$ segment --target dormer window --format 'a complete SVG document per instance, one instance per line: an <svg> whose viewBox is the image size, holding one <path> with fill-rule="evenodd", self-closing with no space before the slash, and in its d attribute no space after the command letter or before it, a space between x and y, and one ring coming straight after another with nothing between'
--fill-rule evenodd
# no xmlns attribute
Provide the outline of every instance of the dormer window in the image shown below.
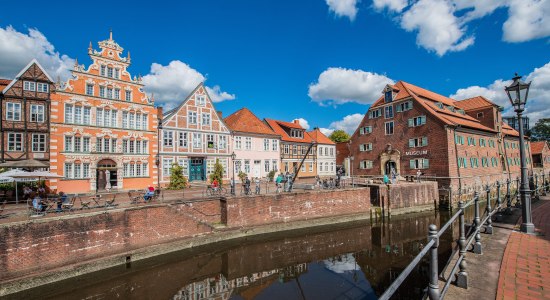
<svg viewBox="0 0 550 300"><path fill-rule="evenodd" d="M384 90L384 99L385 103L389 103L393 101L393 90L391 86L387 85L385 89Z"/></svg>
<svg viewBox="0 0 550 300"><path fill-rule="evenodd" d="M443 103L439 102L436 102L435 104L439 109L443 109L444 108Z"/></svg>
<svg viewBox="0 0 550 300"><path fill-rule="evenodd" d="M298 138L303 139L303 131L296 129L291 129L290 134L291 137L294 138Z"/></svg>
<svg viewBox="0 0 550 300"><path fill-rule="evenodd" d="M455 108L452 106L447 106L447 109L452 112L455 112Z"/></svg>
<svg viewBox="0 0 550 300"><path fill-rule="evenodd" d="M462 109L459 109L456 111L462 115L465 115L465 111Z"/></svg>

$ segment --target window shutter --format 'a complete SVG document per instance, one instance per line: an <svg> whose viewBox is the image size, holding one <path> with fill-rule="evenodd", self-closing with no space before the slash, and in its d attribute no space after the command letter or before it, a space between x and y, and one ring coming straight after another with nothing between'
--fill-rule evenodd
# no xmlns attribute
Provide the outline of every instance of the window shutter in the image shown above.
<svg viewBox="0 0 550 300"><path fill-rule="evenodd" d="M422 137L422 146L427 146L428 144L428 138L426 137Z"/></svg>
<svg viewBox="0 0 550 300"><path fill-rule="evenodd" d="M359 131L361 136L362 135L364 134L364 128L362 127L360 127Z"/></svg>
<svg viewBox="0 0 550 300"><path fill-rule="evenodd" d="M423 159L423 168L425 169L429 168L429 159Z"/></svg>
<svg viewBox="0 0 550 300"><path fill-rule="evenodd" d="M410 127L414 127L414 121L411 117L411 119L408 119L408 126Z"/></svg>
<svg viewBox="0 0 550 300"><path fill-rule="evenodd" d="M368 118L371 119L372 117L372 111L369 111L368 114Z"/></svg>
<svg viewBox="0 0 550 300"><path fill-rule="evenodd" d="M401 112L402 111L401 106L401 104L399 104L398 106L397 104L396 111L397 112Z"/></svg>
<svg viewBox="0 0 550 300"><path fill-rule="evenodd" d="M410 160L410 169L415 169L416 168L416 164L414 159L412 160Z"/></svg>
<svg viewBox="0 0 550 300"><path fill-rule="evenodd" d="M426 124L426 116L421 116L421 124Z"/></svg>
<svg viewBox="0 0 550 300"><path fill-rule="evenodd" d="M414 139L409 139L409 147L412 147L410 148L414 147L415 143L414 144Z"/></svg>

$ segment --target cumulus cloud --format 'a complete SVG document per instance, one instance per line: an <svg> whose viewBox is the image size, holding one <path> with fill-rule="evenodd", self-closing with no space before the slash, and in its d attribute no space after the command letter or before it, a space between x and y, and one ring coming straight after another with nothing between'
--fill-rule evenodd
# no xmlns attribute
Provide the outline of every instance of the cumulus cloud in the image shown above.
<svg viewBox="0 0 550 300"><path fill-rule="evenodd" d="M299 122L300 126L307 130L311 127L310 126L307 120L303 118L296 118L298 119L294 119L293 122L297 120Z"/></svg>
<svg viewBox="0 0 550 300"><path fill-rule="evenodd" d="M29 29L27 33L19 32L11 26L4 28L0 28L0 67L0 77L12 78L35 57L46 70L45 70L55 81L58 76L63 80L67 79L70 75L70 70L74 65L75 61L66 55L60 54L41 32L36 29Z"/></svg>
<svg viewBox="0 0 550 300"><path fill-rule="evenodd" d="M153 63L149 74L143 77L143 82L148 93L154 93L156 99L167 107L174 107L175 103L179 103L189 95L198 84L205 81L207 78L198 71L187 64L178 60L174 60L167 65L162 65L157 63ZM206 86L206 88L213 102L220 102L226 100L231 100L235 99L235 95L222 91L218 85L211 88Z"/></svg>
<svg viewBox="0 0 550 300"><path fill-rule="evenodd" d="M510 0L509 9L509 17L503 25L503 40L510 42L523 42L543 37L546 37L550 35L550 1L546 0Z"/></svg>
<svg viewBox="0 0 550 300"><path fill-rule="evenodd" d="M380 96L385 85L394 83L394 81L384 75L364 71L341 68L329 68L320 74L317 82L309 85L308 95L314 101L322 105L332 104L336 105L350 102L354 102L362 104L370 104L377 100Z"/></svg>
<svg viewBox="0 0 550 300"><path fill-rule="evenodd" d="M539 119L550 115L550 105L548 105L548 95L550 95L550 61L548 63L539 68L535 68L533 71L522 78L527 82L532 81L530 89L525 113L531 120L533 124ZM505 86L510 84L512 80L497 79L492 83L485 87L479 86L473 86L460 89L454 94L449 97L459 100L476 96L481 95L501 106L505 107L505 114L509 114L513 113L510 108L509 100L504 90Z"/></svg>
<svg viewBox="0 0 550 300"><path fill-rule="evenodd" d="M329 126L329 130L343 130L349 134L352 135L357 128L362 120L364 116L364 115L359 113L355 113L355 114L348 115L343 118L343 119L336 121L332 122Z"/></svg>
<svg viewBox="0 0 550 300"><path fill-rule="evenodd" d="M441 56L449 52L464 50L474 44L475 38L473 34L468 33L468 24L475 20L491 14L499 8L504 8L508 10L508 19L502 24L503 40L507 42L522 42L550 36L550 1L546 0L422 0L415 1L399 0L373 0L373 7L377 11L387 8L389 12L396 14L395 18L404 30L417 33L416 43L420 46Z"/></svg>
<svg viewBox="0 0 550 300"><path fill-rule="evenodd" d="M329 6L329 10L339 17L349 17L350 21L354 21L358 10L357 7L358 0L326 0L326 4Z"/></svg>
<svg viewBox="0 0 550 300"><path fill-rule="evenodd" d="M397 12L401 12L408 4L408 0L373 0L373 4L376 9L380 10L386 8L391 11Z"/></svg>
<svg viewBox="0 0 550 300"><path fill-rule="evenodd" d="M319 129L323 134L327 136L327 137L331 135L334 130L335 129L323 128L319 128Z"/></svg>
<svg viewBox="0 0 550 300"><path fill-rule="evenodd" d="M441 56L450 51L460 51L465 49L474 43L474 38L465 36L466 28L454 14L454 7L450 2L438 0L420 0L404 13L401 21L401 25L406 31L417 31L417 44L431 51L435 51L437 55Z"/></svg>

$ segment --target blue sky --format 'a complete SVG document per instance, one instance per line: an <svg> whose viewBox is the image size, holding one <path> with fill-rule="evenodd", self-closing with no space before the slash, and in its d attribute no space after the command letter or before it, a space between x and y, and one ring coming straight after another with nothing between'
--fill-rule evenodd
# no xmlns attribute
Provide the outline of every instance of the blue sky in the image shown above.
<svg viewBox="0 0 550 300"><path fill-rule="evenodd" d="M396 0L311 0L289 1L225 0L203 0L178 3L156 1L154 6L135 5L131 2L120 1L103 7L86 2L51 2L21 9L20 3L6 2L0 14L0 77L13 76L15 69L23 67L28 56L36 56L54 73L65 75L65 66L71 66L74 58L88 66L87 47L91 40L97 49L97 41L106 39L112 27L114 39L132 55L131 73L144 75L150 91L155 93L158 104L173 105L183 99L193 85L206 77L205 84L215 91L216 106L227 115L246 105L259 116L285 120L304 118L310 127L353 129L387 82L403 80L458 99L482 94L503 105L506 101L502 86L516 71L534 81L533 102L529 112L534 120L550 112L548 96L550 89L550 0L422 0L418 1ZM536 15L542 12L539 22Z"/></svg>

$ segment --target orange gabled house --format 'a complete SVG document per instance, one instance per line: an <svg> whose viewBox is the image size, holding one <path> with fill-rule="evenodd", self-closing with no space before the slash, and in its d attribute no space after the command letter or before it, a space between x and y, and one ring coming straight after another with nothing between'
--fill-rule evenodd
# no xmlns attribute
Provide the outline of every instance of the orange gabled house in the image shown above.
<svg viewBox="0 0 550 300"><path fill-rule="evenodd" d="M76 62L72 71L72 76L67 82L57 83L56 92L52 95L51 112L51 170L64 178L50 180L51 188L68 193L82 193L105 190L118 190L141 189L151 186L156 186L158 181L158 170L155 158L158 150L158 129L160 110L155 109L153 99L144 93L141 77L132 77L128 71L131 61L129 51L126 57L122 56L123 48L114 41L111 32L110 37L98 43L100 50L95 50L90 42L88 53L92 63L86 68Z"/></svg>

